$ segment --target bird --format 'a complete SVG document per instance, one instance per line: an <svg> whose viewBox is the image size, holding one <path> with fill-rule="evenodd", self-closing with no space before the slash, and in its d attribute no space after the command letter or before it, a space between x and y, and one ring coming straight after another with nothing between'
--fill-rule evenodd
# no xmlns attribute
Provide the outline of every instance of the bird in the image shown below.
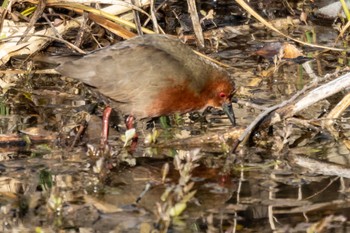
<svg viewBox="0 0 350 233"><path fill-rule="evenodd" d="M191 48L175 38L159 34L152 34L135 37L95 51L77 58L63 62L54 69L62 75L79 80L84 83L95 88L103 95L110 99L110 107L126 116L130 116L134 119L141 120L170 115L177 113L183 114L188 112L204 110L208 107L222 108L234 126L235 120L233 112L231 99L235 91L235 84L230 74L225 70L194 53Z"/></svg>

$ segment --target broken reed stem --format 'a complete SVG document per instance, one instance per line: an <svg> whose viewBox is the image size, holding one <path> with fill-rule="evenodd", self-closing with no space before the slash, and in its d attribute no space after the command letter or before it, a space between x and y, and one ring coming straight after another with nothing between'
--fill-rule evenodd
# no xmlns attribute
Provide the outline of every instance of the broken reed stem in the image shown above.
<svg viewBox="0 0 350 233"><path fill-rule="evenodd" d="M188 9L189 13L190 13L194 31L197 39L197 43L200 48L204 48L204 39L202 30L199 19L195 0L187 0L188 5Z"/></svg>
<svg viewBox="0 0 350 233"><path fill-rule="evenodd" d="M305 109L315 103L326 98L339 92L345 89L350 87L350 73L348 73L319 87L311 91L305 96L301 99L295 104L293 109L292 114L293 115L302 110Z"/></svg>
<svg viewBox="0 0 350 233"><path fill-rule="evenodd" d="M295 94L289 99L281 103L268 108L263 112L258 115L255 119L245 130L241 135L238 140L235 141L233 145L233 152L237 149L238 145L242 142L244 143L250 136L253 131L259 127L263 125L266 127L272 124L273 112L279 115L280 120L288 118L309 107L317 102L337 93L345 89L350 87L350 72L343 75L310 91L307 94L307 91L317 84L314 82L309 85L304 87L301 91L299 91ZM299 98L302 94L305 97ZM276 119L275 121L273 123L276 123Z"/></svg>
<svg viewBox="0 0 350 233"><path fill-rule="evenodd" d="M139 12L137 10L133 10L134 19L134 23L135 23L138 35L143 35L143 33L140 19ZM140 4L139 0L131 0L132 4L137 7L141 6L140 5Z"/></svg>
<svg viewBox="0 0 350 233"><path fill-rule="evenodd" d="M155 33L159 34L159 30L156 16L156 12L154 2L154 0L151 0L150 10L152 22L153 24L153 29Z"/></svg>

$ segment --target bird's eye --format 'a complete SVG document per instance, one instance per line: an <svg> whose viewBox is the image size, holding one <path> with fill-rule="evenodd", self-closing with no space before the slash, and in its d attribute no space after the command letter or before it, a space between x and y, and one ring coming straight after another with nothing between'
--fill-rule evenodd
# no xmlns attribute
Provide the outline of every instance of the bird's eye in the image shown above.
<svg viewBox="0 0 350 233"><path fill-rule="evenodd" d="M220 92L219 95L220 98L226 98L227 97L225 93L224 92Z"/></svg>

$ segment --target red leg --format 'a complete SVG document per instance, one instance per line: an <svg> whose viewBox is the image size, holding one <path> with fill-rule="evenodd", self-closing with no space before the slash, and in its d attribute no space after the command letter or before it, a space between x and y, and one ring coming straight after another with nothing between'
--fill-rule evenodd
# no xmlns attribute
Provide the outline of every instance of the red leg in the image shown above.
<svg viewBox="0 0 350 233"><path fill-rule="evenodd" d="M109 119L112 109L111 107L107 106L104 110L103 114L102 127L101 137L100 146L104 149L107 144L108 135L109 125Z"/></svg>
<svg viewBox="0 0 350 233"><path fill-rule="evenodd" d="M134 122L135 124L135 118L131 115L130 115L126 118L125 122L127 130L134 128L135 128Z"/></svg>
<svg viewBox="0 0 350 233"><path fill-rule="evenodd" d="M126 118L125 122L127 130L134 128L135 128L135 118L131 115L130 115ZM130 149L132 152L136 150L137 143L138 137L137 133L135 133L134 137L133 135L131 146L130 144Z"/></svg>

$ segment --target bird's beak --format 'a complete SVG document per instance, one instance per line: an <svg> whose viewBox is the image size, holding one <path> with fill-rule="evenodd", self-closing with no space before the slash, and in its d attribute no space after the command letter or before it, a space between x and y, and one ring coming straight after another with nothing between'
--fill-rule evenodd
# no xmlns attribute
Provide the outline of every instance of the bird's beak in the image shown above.
<svg viewBox="0 0 350 233"><path fill-rule="evenodd" d="M235 116L233 111L232 104L230 101L225 101L222 106L223 110L227 115L233 126L237 125L236 124Z"/></svg>

